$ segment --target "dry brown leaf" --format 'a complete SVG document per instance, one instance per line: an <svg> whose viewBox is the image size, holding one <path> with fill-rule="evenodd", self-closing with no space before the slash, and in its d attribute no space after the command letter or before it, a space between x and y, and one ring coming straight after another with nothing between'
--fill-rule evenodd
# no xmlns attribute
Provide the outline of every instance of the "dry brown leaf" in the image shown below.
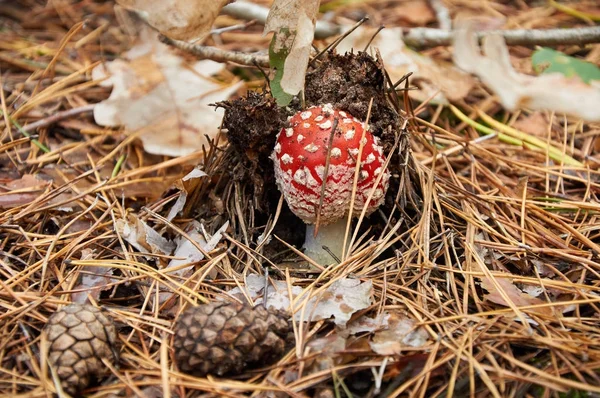
<svg viewBox="0 0 600 398"><path fill-rule="evenodd" d="M461 71L450 64L437 62L406 47L402 39L402 28L383 29L372 41L371 48L378 49L392 81L397 81L409 72L413 73L410 79L410 83L419 87L419 91L409 91L410 96L416 100L423 101L433 97L434 102L445 103L462 99L468 94L475 84L475 80L469 75ZM363 50L375 32L375 28L366 28L360 27L354 33L343 40L337 48L339 52Z"/></svg>
<svg viewBox="0 0 600 398"><path fill-rule="evenodd" d="M519 119L514 123L512 127L516 129L533 135L538 137L545 138L547 137L549 130L549 124L547 120L541 112L536 112Z"/></svg>
<svg viewBox="0 0 600 398"><path fill-rule="evenodd" d="M135 248L141 252L168 254L169 256L175 247L175 244L162 236L152 228L133 214L129 214L127 220L119 219L115 221L115 230L129 243Z"/></svg>
<svg viewBox="0 0 600 398"><path fill-rule="evenodd" d="M118 4L127 9L137 12L146 22L166 36L179 40L195 41L204 39L209 33L213 23L220 11L222 7L231 2L231 0L117 0Z"/></svg>
<svg viewBox="0 0 600 398"><path fill-rule="evenodd" d="M514 285L512 279L498 277L494 280L516 307L522 307L545 304L545 302L529 294L524 292ZM489 292L484 296L485 300L504 306L509 307L511 306L504 298L500 291L497 289L496 284L487 277L483 277L481 280L481 287ZM548 307L542 307L529 310L542 314L552 315L552 308Z"/></svg>
<svg viewBox="0 0 600 398"><path fill-rule="evenodd" d="M21 178L8 181L3 187L5 191L0 193L0 208L9 208L26 205L37 199L46 191L50 188L52 182L56 180L55 172L58 171L59 167L54 168L41 169L38 175L25 174ZM69 212L73 210L71 203L66 201L74 196L69 190L53 197L43 204L48 205L61 204L56 210ZM58 183L62 185L64 179L59 179Z"/></svg>
<svg viewBox="0 0 600 398"><path fill-rule="evenodd" d="M395 7L394 11L398 16L399 18L417 26L424 26L431 22L435 21L436 18L434 13L426 0L414 0L403 2L396 7Z"/></svg>
<svg viewBox="0 0 600 398"><path fill-rule="evenodd" d="M180 190L180 194L178 198L170 210L166 218L170 221L176 217L179 212L183 210L187 201L187 197L188 191L187 191L185 182L193 179L203 177L208 175L205 172L201 170L200 166L198 166L189 173L181 179L176 181L173 185Z"/></svg>
<svg viewBox="0 0 600 398"><path fill-rule="evenodd" d="M272 51L278 53L285 48L289 48L289 53L285 60L283 77L281 81L281 87L287 94L296 95L304 88L305 76L314 37L315 22L319 6L319 0L275 0L270 10L265 26L264 33L275 31L279 40L273 46ZM277 33L283 30L288 30L290 34L282 35Z"/></svg>
<svg viewBox="0 0 600 398"><path fill-rule="evenodd" d="M549 73L535 77L519 73L512 67L507 47L502 36L498 35L485 36L482 42L483 56L480 52L475 34L468 22L456 31L454 38L454 61L457 66L466 71L477 75L498 97L503 106L509 110L515 110L521 108L528 108L536 110L549 110L574 116L589 121L600 121L600 87L586 84L577 78L568 78L559 73Z"/></svg>
<svg viewBox="0 0 600 398"><path fill-rule="evenodd" d="M314 322L320 320L333 318L334 323L339 326L344 327L354 313L358 311L369 307L371 303L372 281L361 282L357 279L344 278L335 281L324 292L308 299L310 291L297 286L292 286L292 294L299 306L303 306L304 310L297 308L294 318L298 320ZM290 302L287 283L283 281L275 281L267 287L267 307L286 311L290 310ZM256 305L264 301L264 292L265 282L264 277L255 274L251 274L246 277L245 291L247 295L254 300ZM238 296L243 293L239 288L235 288L227 293L234 296Z"/></svg>
<svg viewBox="0 0 600 398"><path fill-rule="evenodd" d="M176 247L173 256L177 257L169 262L167 268L177 267L186 264L192 264L189 266L170 273L179 276L183 276L188 270L192 268L193 264L204 259L204 254L194 245L187 239L183 237L177 237L175 240ZM205 238L203 231L204 227L198 222L194 220L186 229L188 236L193 240L206 252L210 252L218 245L222 238L222 234L226 231L229 226L228 221L211 236Z"/></svg>
<svg viewBox="0 0 600 398"><path fill-rule="evenodd" d="M172 53L169 47L159 42L151 32L145 32L142 43L131 49L125 56L126 60L121 59L106 63L108 70L102 64L95 68L92 74L94 79L100 79L109 76L101 85L114 87L108 99L96 105L94 115L96 123L105 126L125 126L130 133L139 133L145 150L149 153L172 156L183 156L198 150L208 143L206 136L212 138L216 136L223 114L223 109L215 109L208 104L225 100L240 87L241 83L225 86L211 80L210 76L222 70L224 66L215 62L206 60L188 66L182 58Z"/></svg>
<svg viewBox="0 0 600 398"><path fill-rule="evenodd" d="M381 355L400 355L407 347L420 347L426 344L429 336L423 328L416 327L416 322L411 319L397 315L392 313L387 321L388 324L386 329L375 333L370 344L371 348L377 353Z"/></svg>
<svg viewBox="0 0 600 398"><path fill-rule="evenodd" d="M97 301L100 297L101 292L111 288L109 284L117 280L112 278L113 272L113 268L96 266L90 266L88 267L84 267L81 271L82 276L81 277L79 283L73 290L81 290L71 294L72 302L83 304L89 301L90 297ZM92 260L95 256L94 250L86 248L82 250L81 256L81 260Z"/></svg>
<svg viewBox="0 0 600 398"><path fill-rule="evenodd" d="M4 185L5 192L0 193L0 208L10 208L27 204L36 199L52 182L40 179L36 176L29 174L25 174L22 178L10 181Z"/></svg>

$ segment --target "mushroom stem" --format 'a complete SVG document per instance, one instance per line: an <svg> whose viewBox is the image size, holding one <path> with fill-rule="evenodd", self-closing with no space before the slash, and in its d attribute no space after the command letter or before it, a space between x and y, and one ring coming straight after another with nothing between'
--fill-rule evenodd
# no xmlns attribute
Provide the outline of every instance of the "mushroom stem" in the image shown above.
<svg viewBox="0 0 600 398"><path fill-rule="evenodd" d="M327 247L331 253L335 255L340 261L342 256L346 225L346 217L327 225L320 225L316 237L314 234L315 224L307 224L306 235L304 245L304 254L320 265L327 265L337 261L327 250L323 249L323 245Z"/></svg>

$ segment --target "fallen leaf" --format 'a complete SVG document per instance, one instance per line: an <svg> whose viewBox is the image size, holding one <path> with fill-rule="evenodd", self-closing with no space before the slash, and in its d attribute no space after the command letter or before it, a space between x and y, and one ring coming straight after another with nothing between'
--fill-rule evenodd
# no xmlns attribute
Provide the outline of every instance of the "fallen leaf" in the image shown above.
<svg viewBox="0 0 600 398"><path fill-rule="evenodd" d="M586 84L577 78L568 78L559 73L550 73L535 77L518 73L511 65L509 54L503 38L499 35L490 35L483 38L482 42L483 56L480 52L476 37L471 26L467 24L457 29L454 38L454 61L457 66L466 71L477 75L498 97L503 106L509 110L515 110L523 107L538 110L549 110L574 116L589 121L600 121L600 87Z"/></svg>
<svg viewBox="0 0 600 398"><path fill-rule="evenodd" d="M19 178L9 181L3 185L5 192L0 192L0 208L12 208L29 204L40 197L40 195L51 192L48 191L54 180L52 171L58 168L49 168L41 170L37 175L26 174ZM69 212L73 210L72 206L67 201L74 196L69 190L56 196L52 197L43 204L47 205L62 204L55 209L60 211ZM80 188L79 184L75 185ZM58 184L62 184L61 180Z"/></svg>
<svg viewBox="0 0 600 398"><path fill-rule="evenodd" d="M188 239L182 236L178 236L175 240L176 247L173 256L176 258L171 260L165 269L177 267L188 264L189 265L173 271L169 272L170 276L185 277L192 270L195 263L204 259L204 254ZM216 247L223 238L222 234L226 231L229 226L228 220L212 236L208 236L202 224L194 220L184 229L187 235L205 252L210 252ZM175 293L168 292L164 293L159 293L159 303L163 304L173 297ZM209 278L214 278L216 274L209 274ZM155 300L151 298L151 304Z"/></svg>
<svg viewBox="0 0 600 398"><path fill-rule="evenodd" d="M174 185L179 189L180 193L178 198L170 210L166 218L169 221L173 220L184 208L187 200L188 191L187 191L185 182L193 179L203 177L207 175L204 171L201 170L200 166L198 166L180 180L176 181Z"/></svg>
<svg viewBox="0 0 600 398"><path fill-rule="evenodd" d="M169 240L163 237L157 232L143 221L130 213L127 220L119 219L115 221L115 230L129 243L140 252L171 254L176 245Z"/></svg>
<svg viewBox="0 0 600 398"><path fill-rule="evenodd" d="M213 23L220 11L222 7L231 2L231 0L117 0L118 4L127 9L137 12L146 22L166 36L174 39L181 40L197 41L205 38L209 33Z"/></svg>
<svg viewBox="0 0 600 398"><path fill-rule="evenodd" d="M371 281L362 282L357 279L344 278L337 280L319 296L311 298L306 304L304 312L306 318L314 321L333 318L335 324L339 326L345 326L355 312L369 307L371 303L372 283ZM296 312L296 318L300 320L301 312Z"/></svg>
<svg viewBox="0 0 600 398"><path fill-rule="evenodd" d="M511 126L516 129L528 133L541 138L545 138L548 136L549 128L549 123L541 112L534 112L534 113L519 119Z"/></svg>
<svg viewBox="0 0 600 398"><path fill-rule="evenodd" d="M4 185L5 192L0 193L0 208L10 208L27 204L39 197L40 193L46 189L52 182L40 179L36 176L29 174L25 174L21 178L10 181Z"/></svg>
<svg viewBox="0 0 600 398"><path fill-rule="evenodd" d="M423 346L427 343L429 336L423 328L415 327L416 322L411 319L400 316L392 313L388 321L388 325L386 329L375 333L370 344L371 348L377 353L381 355L399 355L408 347L419 347Z"/></svg>
<svg viewBox="0 0 600 398"><path fill-rule="evenodd" d="M72 289L77 291L71 295L72 301L76 303L85 304L91 298L96 301L99 299L102 291L110 289L112 286L106 286L116 281L116 279L112 278L113 272L113 268L96 266L86 266L81 271L82 276L81 277L78 284ZM82 249L81 260L90 260L94 258L94 250L88 249Z"/></svg>
<svg viewBox="0 0 600 398"><path fill-rule="evenodd" d="M97 80L109 77L100 84L113 87L110 97L96 105L94 109L95 122L103 126L125 126L130 133L139 133L145 150L153 154L173 156L183 156L199 150L208 144L208 140L216 136L223 114L223 109L215 109L208 105L227 99L241 86L242 82L226 86L214 82L210 77L223 69L224 65L207 60L197 62L192 65L187 65L182 58L174 54L169 47L159 42L151 32L147 32L142 35L142 42L126 53L125 60L120 59L100 65L93 70L92 77Z"/></svg>
<svg viewBox="0 0 600 398"><path fill-rule="evenodd" d="M418 86L420 90L408 92L411 97L421 102L431 98L433 102L445 103L462 99L469 94L476 81L468 74L461 71L452 65L447 63L437 62L406 47L402 39L402 28L383 29L373 40L370 47L378 49L387 71L394 83L411 71L413 74L410 78L410 84ZM340 53L363 50L375 33L376 29L360 27L338 45L337 49Z"/></svg>
<svg viewBox="0 0 600 398"><path fill-rule="evenodd" d="M304 87L305 77L313 41L316 17L319 5L319 0L275 0L271 8L265 24L264 33L274 31L270 55L286 53L284 66L280 81L280 85L284 92L291 95L297 95Z"/></svg>
<svg viewBox="0 0 600 398"><path fill-rule="evenodd" d="M496 286L497 284L516 307L523 307L543 304L547 303L529 294L522 291L513 284L513 280L509 278L495 277L496 284L488 278L489 277L481 277L481 287L489 292L484 296L485 300L504 306L508 307L512 306L505 299ZM535 312L548 315L552 315L552 308L548 307L543 307L528 310Z"/></svg>
<svg viewBox="0 0 600 398"><path fill-rule="evenodd" d="M191 265L170 273L173 275L182 276L193 267L193 263L200 261L204 259L204 255L191 241L184 237L180 236L175 239L176 248L173 255L177 259L172 259L169 263L166 268L171 268L187 264ZM226 231L229 226L228 220L211 236L206 240L204 235L201 231L205 228L199 222L193 221L185 230L189 237L195 242L206 252L212 251L222 239L222 234Z"/></svg>
<svg viewBox="0 0 600 398"><path fill-rule="evenodd" d="M344 278L336 281L319 295L308 298L311 291L303 289L298 286L291 286L292 295L299 307L295 309L294 319L313 322L320 320L333 318L334 324L344 327L354 313L358 311L369 307L371 303L372 281L361 282L357 279ZM274 281L267 288L266 301L269 308L286 311L290 311L290 300L286 281ZM263 303L264 293L265 282L264 277L255 274L251 274L246 276L245 292L257 304ZM235 288L227 293L237 297L244 296L240 288ZM302 311L299 306L304 307Z"/></svg>
<svg viewBox="0 0 600 398"><path fill-rule="evenodd" d="M595 80L600 80L600 68L592 63L584 61L555 50L547 48L542 48L535 51L532 57L532 62L533 66L538 73L559 73L567 77L577 76L584 82L588 84Z"/></svg>
<svg viewBox="0 0 600 398"><path fill-rule="evenodd" d="M416 26L424 26L431 22L435 21L436 18L434 12L425 0L413 0L411 1L406 1L401 3L396 7L394 9L395 14L401 19L406 21Z"/></svg>
<svg viewBox="0 0 600 398"><path fill-rule="evenodd" d="M343 352L346 348L347 340L343 336L338 333L327 336L318 338L310 341L307 345L309 349L307 353L310 358L307 362L308 372L313 373L332 368L341 363L342 358L339 354Z"/></svg>
<svg viewBox="0 0 600 398"><path fill-rule="evenodd" d="M367 316L362 316L355 320L350 323L347 328L347 332L351 335L367 332L375 332L388 327L389 323L390 314L386 312L379 314L376 318L372 318Z"/></svg>

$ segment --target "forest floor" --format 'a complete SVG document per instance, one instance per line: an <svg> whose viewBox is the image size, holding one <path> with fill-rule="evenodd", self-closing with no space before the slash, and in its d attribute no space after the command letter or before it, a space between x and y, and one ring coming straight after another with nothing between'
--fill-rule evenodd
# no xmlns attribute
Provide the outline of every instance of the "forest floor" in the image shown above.
<svg viewBox="0 0 600 398"><path fill-rule="evenodd" d="M240 135L230 142L236 122L231 102L216 110L208 104L259 93L251 106L263 106L267 70L236 64L203 63L194 69L196 57L153 40L151 32L139 33L140 21L115 15L113 1L0 1L0 396L48 397L57 389L46 367L41 332L49 317L65 304L88 301L110 315L117 328L118 363L82 393L90 397L127 396L166 397L219 396L370 397L407 396L583 397L600 395L600 125L548 111L507 110L487 86L452 66L452 46L400 49L398 28L438 27L439 17L426 1L322 1L320 18L349 26L368 14L370 19L336 49L364 48L377 26L386 25L367 50L374 58L378 47L392 82L410 71L417 71L395 97L399 123L390 137L381 133L393 172L385 207L352 223L353 247L343 259L326 268L308 264L299 252L305 228L280 199L268 159L273 141ZM223 299L255 303L263 301L265 283L271 284L267 301L293 311L294 342L273 364L258 364L235 375L194 377L177 370L172 339L174 323L185 308ZM600 8L594 0L560 4L549 2L448 0L444 2L451 18L474 18L480 29L538 29L586 27L600 18ZM262 36L262 25L220 15L215 28L238 27L214 32L204 44L228 50L267 54L270 36ZM532 60L536 45L509 45L510 61L517 72L536 75ZM193 69L205 75L189 89L197 91L197 103L180 100L173 79ZM600 44L553 46L567 55L600 65ZM277 133L285 116L275 110L264 115L264 128ZM562 96L569 86L548 89L548 96ZM336 59L326 55L315 68L325 67ZM224 113L230 131L218 131ZM314 41L321 50L335 38ZM410 67L394 60L394 56L410 58ZM189 151L201 139L204 149ZM196 123L191 136L186 123ZM160 59L174 62L167 68Z"/></svg>

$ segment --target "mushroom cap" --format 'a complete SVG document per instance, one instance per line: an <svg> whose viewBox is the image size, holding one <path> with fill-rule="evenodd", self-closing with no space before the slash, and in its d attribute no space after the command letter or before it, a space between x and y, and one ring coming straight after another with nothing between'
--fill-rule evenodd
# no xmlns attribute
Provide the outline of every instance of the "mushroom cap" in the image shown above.
<svg viewBox="0 0 600 398"><path fill-rule="evenodd" d="M363 134L363 123L346 112L334 109L330 103L322 106L315 106L299 112L289 119L289 127L283 128L278 135L275 148L270 158L274 161L276 181L287 202L290 209L307 224L316 222L331 133L337 118L337 124L331 145L329 166L327 174L320 221L323 225L332 223L347 215L350 206L354 176L361 138ZM385 161L382 147L378 144L378 140L369 131L364 131L364 146L360 159L361 163L353 212L354 217L360 214L379 175L383 174L368 206L367 215L379 207L384 200L390 177L389 171L384 167Z"/></svg>

